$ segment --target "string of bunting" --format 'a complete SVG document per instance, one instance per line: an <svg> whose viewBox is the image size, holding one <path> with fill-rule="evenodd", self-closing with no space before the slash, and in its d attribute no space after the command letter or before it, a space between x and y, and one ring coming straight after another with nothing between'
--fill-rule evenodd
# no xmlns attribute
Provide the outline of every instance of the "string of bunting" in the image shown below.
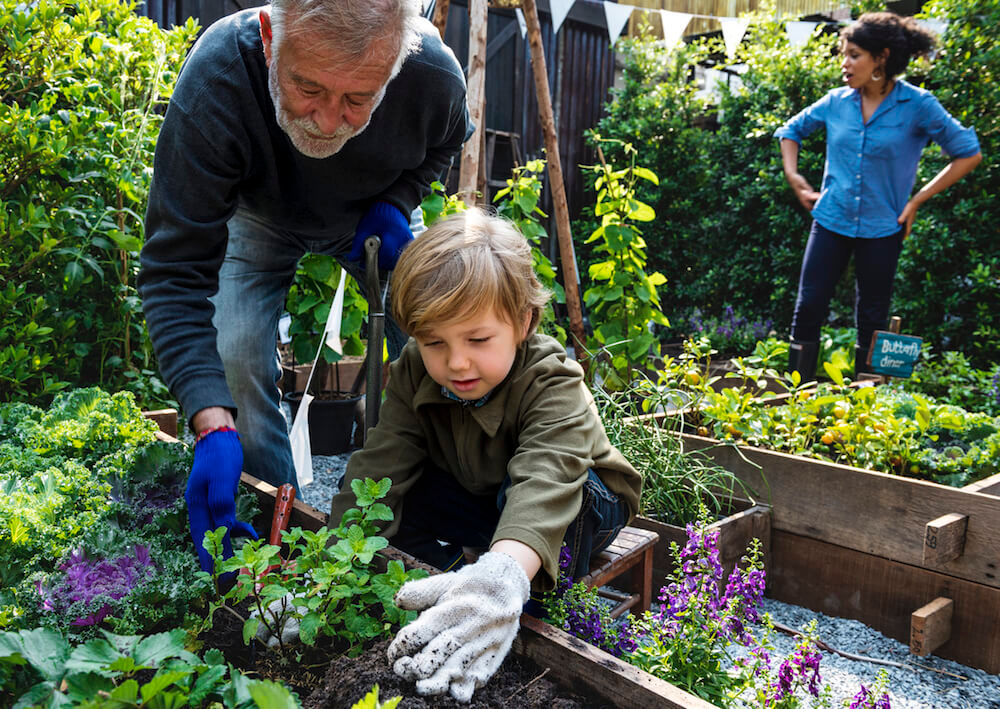
<svg viewBox="0 0 1000 709"><path fill-rule="evenodd" d="M691 18L716 20L720 22L727 55L732 57L747 31L750 20L746 18L718 16L653 9L606 1L603 2L609 38L612 45L618 40L633 11L656 12L660 14L663 30L663 39L666 46L671 49L680 44ZM808 21L785 21L785 26L790 45L795 48L806 43L820 23ZM575 0L550 0L550 9L554 33L558 33ZM948 26L942 20L928 19L919 22L939 35ZM521 10L518 6L515 11L522 38L526 35L526 24Z"/></svg>

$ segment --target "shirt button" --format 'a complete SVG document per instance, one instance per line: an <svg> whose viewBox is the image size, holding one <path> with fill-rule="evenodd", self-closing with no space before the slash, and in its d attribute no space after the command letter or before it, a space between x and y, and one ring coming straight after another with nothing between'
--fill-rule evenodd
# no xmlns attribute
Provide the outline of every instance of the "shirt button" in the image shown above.
<svg viewBox="0 0 1000 709"><path fill-rule="evenodd" d="M856 201L858 201L861 199L859 198L861 197L857 196L855 197Z"/></svg>

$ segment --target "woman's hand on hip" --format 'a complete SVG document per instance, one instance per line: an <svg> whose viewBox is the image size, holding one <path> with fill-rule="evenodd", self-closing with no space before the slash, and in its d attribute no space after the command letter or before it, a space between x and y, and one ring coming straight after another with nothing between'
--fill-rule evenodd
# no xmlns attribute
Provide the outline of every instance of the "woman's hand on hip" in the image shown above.
<svg viewBox="0 0 1000 709"><path fill-rule="evenodd" d="M903 239L905 240L910 234L919 206L914 200L910 200L906 205L896 221L905 228Z"/></svg>
<svg viewBox="0 0 1000 709"><path fill-rule="evenodd" d="M801 205L808 211L812 210L816 202L820 198L820 193L816 192L801 174L796 173L787 176L787 179Z"/></svg>

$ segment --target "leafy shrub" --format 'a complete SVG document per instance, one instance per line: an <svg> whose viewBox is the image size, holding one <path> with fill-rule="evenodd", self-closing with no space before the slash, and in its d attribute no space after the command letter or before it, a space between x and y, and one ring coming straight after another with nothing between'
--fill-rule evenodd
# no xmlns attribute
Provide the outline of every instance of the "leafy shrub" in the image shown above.
<svg viewBox="0 0 1000 709"><path fill-rule="evenodd" d="M892 385L908 391L923 393L942 401L965 409L1000 416L1000 364L995 364L989 369L976 369L962 352L946 351L939 356L931 352L918 362L910 379L895 380Z"/></svg>
<svg viewBox="0 0 1000 709"><path fill-rule="evenodd" d="M158 378L135 287L139 251L142 243L142 220L161 108L167 100L185 52L197 29L193 21L166 32L133 12L134 3L117 0L40 0L30 3L0 0L0 34L4 39L0 59L0 282L0 402L40 395L43 403L70 382L79 385L99 383L110 389L133 389L150 402L169 396Z"/></svg>

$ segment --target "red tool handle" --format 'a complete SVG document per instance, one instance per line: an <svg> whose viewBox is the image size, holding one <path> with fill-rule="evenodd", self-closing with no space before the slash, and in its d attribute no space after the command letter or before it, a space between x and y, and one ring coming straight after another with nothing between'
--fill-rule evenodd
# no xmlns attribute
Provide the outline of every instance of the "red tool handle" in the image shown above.
<svg viewBox="0 0 1000 709"><path fill-rule="evenodd" d="M269 544L281 546L281 532L287 529L289 522L296 494L295 487L289 483L285 483L279 487L276 494L276 498L269 539Z"/></svg>

